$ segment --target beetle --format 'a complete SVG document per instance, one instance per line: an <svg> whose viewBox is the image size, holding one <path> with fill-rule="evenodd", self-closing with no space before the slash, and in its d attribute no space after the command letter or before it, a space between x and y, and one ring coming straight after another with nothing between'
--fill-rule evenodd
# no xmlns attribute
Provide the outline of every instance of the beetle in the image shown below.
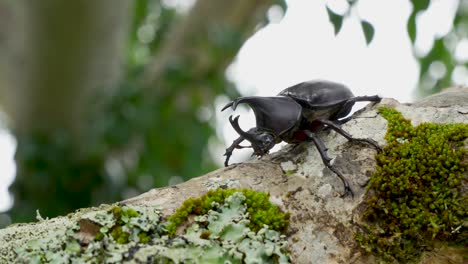
<svg viewBox="0 0 468 264"><path fill-rule="evenodd" d="M381 98L377 95L371 96L354 96L350 89L343 84L322 80L313 80L294 85L281 91L277 96L267 97L256 96L242 97L235 99L222 108L221 112L230 107L235 110L239 104L248 104L253 111L256 119L256 126L247 131L241 129L238 122L239 116L229 118L231 125L240 136L226 149L225 155L226 157L224 165L228 166L229 160L234 150L244 148L253 148L254 154L260 157L266 154L278 143L282 141L292 144L296 144L305 141L312 141L318 150L324 165L337 175L343 183L345 192L343 196L349 194L354 195L345 177L330 163L332 159L328 156L326 147L316 133L326 128L332 129L350 141L356 143L365 143L371 145L380 153L381 149L377 142L369 138L354 138L339 126L351 118L345 118L351 111L354 104L361 101L380 102ZM249 141L251 145L246 147L239 144L245 140Z"/></svg>

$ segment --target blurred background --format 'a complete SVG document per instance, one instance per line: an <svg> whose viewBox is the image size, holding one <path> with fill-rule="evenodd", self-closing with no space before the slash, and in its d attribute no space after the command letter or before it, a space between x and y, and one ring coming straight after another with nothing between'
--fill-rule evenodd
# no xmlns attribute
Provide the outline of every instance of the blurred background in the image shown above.
<svg viewBox="0 0 468 264"><path fill-rule="evenodd" d="M231 110L220 113L220 108L230 100L241 95L275 95L288 86L312 79L326 79L344 83L357 95L379 95L409 102L453 85L468 85L468 0L316 0L235 0L99 0L62 1L58 0L0 0L0 228L15 222L33 221L38 209L43 217L52 217L69 213L78 208L114 202L137 195L152 188L173 185L223 166L223 151L237 136L227 121ZM247 130L256 122L248 109L238 109L241 126ZM231 162L248 159L250 154L247 150L236 153Z"/></svg>

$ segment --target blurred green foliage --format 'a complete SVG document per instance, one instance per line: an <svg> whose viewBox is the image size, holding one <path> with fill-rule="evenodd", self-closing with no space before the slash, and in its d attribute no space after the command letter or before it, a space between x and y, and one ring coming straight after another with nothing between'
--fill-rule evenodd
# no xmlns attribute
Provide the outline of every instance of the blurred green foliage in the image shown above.
<svg viewBox="0 0 468 264"><path fill-rule="evenodd" d="M419 81L417 92L417 96L421 98L440 91L442 89L454 85L461 78L468 78L468 60L456 57L456 48L464 41L468 41L468 2L459 0L451 31L442 36L436 36L430 50L424 54L416 47L416 42L418 29L417 18L426 11L434 0L409 0L412 6L412 10L407 22L407 30L408 36L413 46L413 53L420 66ZM358 0L347 0L348 4L347 11L343 14L338 14L328 7L327 8L328 17L334 28L335 34L339 33L345 19L351 15L358 15L351 12L353 8L357 8ZM374 35L374 28L371 23L360 18L362 29L367 44L370 44Z"/></svg>
<svg viewBox="0 0 468 264"><path fill-rule="evenodd" d="M223 67L201 76L191 67L190 61L177 60L166 67L162 79L158 81L158 87L154 87L155 93L149 93L139 79L143 68L152 54L156 54L171 27L179 18L175 10L162 4L160 0L138 0L135 6L135 15L133 20L127 55L127 69L128 75L120 90L109 104L109 117L106 113L97 123L107 122L102 135L109 148L123 147L123 152L127 151L130 143L130 152L123 155L134 154L134 163L126 167L124 174L126 178L125 187L135 189L138 193L149 189L168 185L170 177L177 176L185 180L216 168L207 151L208 140L215 134L213 101L216 96L223 94L234 96L238 95L233 85L226 80ZM222 32L218 39L193 40L203 48L210 50L211 59L222 60L230 53L236 53L242 44L242 39L228 32Z"/></svg>
<svg viewBox="0 0 468 264"><path fill-rule="evenodd" d="M454 18L452 30L445 35L437 37L434 41L432 47L427 54L419 54L418 50L414 49L414 53L420 65L420 85L418 91L418 96L423 97L438 92L442 89L450 86L454 84L454 78L458 71L463 71L468 72L468 60L463 60L456 57L456 48L463 40L467 42L468 36L468 3L465 1L460 1ZM417 29L416 18L429 7L431 0L411 0L413 7L407 26L408 33L413 44L415 44Z"/></svg>

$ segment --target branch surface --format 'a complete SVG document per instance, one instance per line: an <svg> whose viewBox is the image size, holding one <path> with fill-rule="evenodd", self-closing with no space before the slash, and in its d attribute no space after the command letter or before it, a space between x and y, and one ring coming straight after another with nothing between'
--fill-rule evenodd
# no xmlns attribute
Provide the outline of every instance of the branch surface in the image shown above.
<svg viewBox="0 0 468 264"><path fill-rule="evenodd" d="M306 143L294 148L289 145L278 152L258 160L247 161L214 171L205 175L174 186L156 189L122 202L129 205L148 205L160 207L163 215L167 216L173 213L187 198L200 196L215 187L246 188L270 193L270 200L292 214L288 235L293 263L366 263L373 260L362 254L355 242L353 234L362 212L359 207L363 199L366 184L375 169L374 149L366 146L352 145L334 132L324 132L319 135L328 147L330 156L334 157L334 165L344 173L356 195L354 199L350 197L341 198L343 187L341 181L322 164L319 154L311 143ZM379 105L366 107L364 111L359 111L342 127L355 137L371 137L381 145L385 145L384 137L387 127L387 121L377 113L376 106L388 106L396 109L406 117L411 119L414 126L423 122L448 123L468 123L468 101L464 100L468 92L468 88L449 90L442 95L436 95L413 105L401 104L392 99L384 99ZM107 205L99 208L83 209L66 217L60 217L28 224L16 224L4 229L0 230L0 259L10 257L9 252L29 239L45 236L49 233L59 231L70 225L86 212L97 210L107 210Z"/></svg>

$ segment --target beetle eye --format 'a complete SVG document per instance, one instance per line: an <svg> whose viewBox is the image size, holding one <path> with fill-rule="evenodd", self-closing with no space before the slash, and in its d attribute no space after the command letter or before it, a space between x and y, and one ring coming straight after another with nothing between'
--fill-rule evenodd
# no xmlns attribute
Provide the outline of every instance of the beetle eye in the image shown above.
<svg viewBox="0 0 468 264"><path fill-rule="evenodd" d="M274 139L272 135L271 134L263 133L265 134L261 134L260 137L259 137L262 143L267 146L268 145L270 145L272 143Z"/></svg>
<svg viewBox="0 0 468 264"><path fill-rule="evenodd" d="M272 133L264 132L260 132L255 135L255 141L251 142L252 144L252 148L254 149L254 153L257 155L264 155L268 153L271 148L275 145L275 138L273 134Z"/></svg>

